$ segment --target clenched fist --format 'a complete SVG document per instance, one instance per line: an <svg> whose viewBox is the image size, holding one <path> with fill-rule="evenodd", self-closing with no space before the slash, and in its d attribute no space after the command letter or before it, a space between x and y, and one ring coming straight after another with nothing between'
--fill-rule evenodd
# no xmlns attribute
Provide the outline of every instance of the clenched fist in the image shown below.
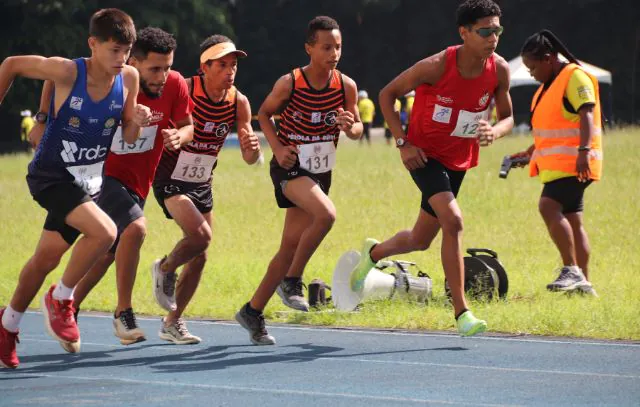
<svg viewBox="0 0 640 407"><path fill-rule="evenodd" d="M145 105L137 104L134 109L133 122L137 125L141 127L145 127L149 125L152 117L151 109Z"/></svg>
<svg viewBox="0 0 640 407"><path fill-rule="evenodd" d="M493 127L485 120L479 120L478 124L479 124L477 131L477 136L480 146L487 146L491 145L496 138L495 131Z"/></svg>
<svg viewBox="0 0 640 407"><path fill-rule="evenodd" d="M164 129L161 131L163 138L163 144L166 149L170 151L178 151L181 147L180 139L180 135L178 134L178 130L174 128L169 129Z"/></svg>
<svg viewBox="0 0 640 407"><path fill-rule="evenodd" d="M239 143L240 141L240 146L243 151L252 151L252 152L260 150L260 146L258 137L253 132L249 132L246 128L241 128L238 133Z"/></svg>
<svg viewBox="0 0 640 407"><path fill-rule="evenodd" d="M342 108L338 108L338 114L336 118L336 122L338 127L341 131L347 132L351 129L355 122L355 118L352 112L346 111Z"/></svg>

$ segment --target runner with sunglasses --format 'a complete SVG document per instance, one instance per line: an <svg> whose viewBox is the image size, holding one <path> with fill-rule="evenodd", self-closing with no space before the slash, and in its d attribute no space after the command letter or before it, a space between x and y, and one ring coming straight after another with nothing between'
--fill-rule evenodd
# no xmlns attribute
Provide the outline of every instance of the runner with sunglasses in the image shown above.
<svg viewBox="0 0 640 407"><path fill-rule="evenodd" d="M512 108L509 92L509 73L507 61L494 53L503 30L500 24L501 9L492 0L467 0L457 8L457 25L463 43L421 60L395 78L380 92L379 101L382 112L390 128L404 165L422 193L421 209L413 229L401 231L391 238L381 243L373 239L365 239L360 262L351 274L351 289L360 291L369 270L380 260L389 256L427 249L441 229L443 234L441 252L443 268L451 290L458 332L464 336L474 335L488 329L485 321L475 318L468 308L464 293L464 271L461 247L463 224L462 213L455 199L467 170L478 164L479 146L487 146L510 131L513 127ZM394 108L394 100L415 89L415 98L407 136L403 130L398 112ZM495 98L499 120L493 127L488 122L489 104Z"/></svg>

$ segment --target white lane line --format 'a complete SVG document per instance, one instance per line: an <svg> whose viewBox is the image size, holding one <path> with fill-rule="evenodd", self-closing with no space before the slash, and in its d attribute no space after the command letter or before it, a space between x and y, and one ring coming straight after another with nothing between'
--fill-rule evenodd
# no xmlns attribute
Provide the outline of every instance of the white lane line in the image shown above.
<svg viewBox="0 0 640 407"><path fill-rule="evenodd" d="M495 406L499 407L508 406L513 406L506 404L490 404L474 402L461 402L444 400L411 398L384 396L374 396L365 394L324 392L284 389L279 389L237 386L208 384L188 383L183 383L172 381L156 381L110 377L97 377L75 376L39 374L21 376L24 378L35 378L44 377L58 379L66 379L90 381L113 381L146 385L154 385L180 387L187 387L203 389L211 389L248 392L253 393L265 393L324 397L379 401L399 402L429 404L436 403L450 405L460 405Z"/></svg>
<svg viewBox="0 0 640 407"><path fill-rule="evenodd" d="M640 348L640 343L620 343L603 341L597 342L586 340L539 339L511 337L489 336L475 336L472 338L461 338L458 334L444 332L440 333L404 332L400 332L351 328L352 327L341 328L311 327L297 326L271 325L268 329L279 330L291 330L319 332L327 332L345 334L362 334L377 335L400 336L462 339L466 341L482 340L489 341L499 341L552 344L589 345L593 346L620 347ZM189 324L208 325L208 326L215 325L233 327L239 327L238 323L218 321L189 320ZM93 318L114 319L109 315L85 314L79 314L84 318ZM135 316L138 320L158 322L158 318ZM30 314L41 315L40 311L26 311Z"/></svg>
<svg viewBox="0 0 640 407"><path fill-rule="evenodd" d="M418 362L357 358L349 357L349 355L341 356L313 356L278 354L269 354L268 357L273 358L278 358L286 360L297 360L301 359L334 361L338 362L367 363L395 365L424 366L437 367L455 369L467 369L510 372L541 374L551 374L581 376L609 378L634 379L640 379L640 376L608 373L569 371L534 369L529 369L506 367L455 364L426 362ZM183 347L167 346L155 348L160 350L181 351L189 351ZM108 344L92 343L83 343L83 345L88 345L118 348L124 348L121 346ZM53 340L44 340L32 338L25 338L25 341L59 343ZM228 358L232 360L236 358Z"/></svg>

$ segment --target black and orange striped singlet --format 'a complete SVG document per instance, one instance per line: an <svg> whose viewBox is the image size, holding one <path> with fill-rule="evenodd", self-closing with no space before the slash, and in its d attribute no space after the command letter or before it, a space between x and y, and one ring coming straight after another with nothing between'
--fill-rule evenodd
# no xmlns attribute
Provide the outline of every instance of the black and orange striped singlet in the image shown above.
<svg viewBox="0 0 640 407"><path fill-rule="evenodd" d="M337 70L333 70L330 78L324 89L318 90L312 87L301 68L297 68L292 71L293 86L289 100L281 116L278 138L283 145L299 145L299 161L301 167L314 173L329 172L335 163L335 148L337 147L340 131L336 123L338 108L345 108L345 95L342 74Z"/></svg>
<svg viewBox="0 0 640 407"><path fill-rule="evenodd" d="M204 78L200 76L193 76L192 83L191 97L194 104L194 109L192 114L194 123L194 135L192 141L177 151L164 150L156 175L155 183L185 182L196 185L210 182L213 169L216 163L218 154L236 121L237 103L237 91L235 87L231 87L227 92L223 100L219 102L213 102L208 96L204 87Z"/></svg>

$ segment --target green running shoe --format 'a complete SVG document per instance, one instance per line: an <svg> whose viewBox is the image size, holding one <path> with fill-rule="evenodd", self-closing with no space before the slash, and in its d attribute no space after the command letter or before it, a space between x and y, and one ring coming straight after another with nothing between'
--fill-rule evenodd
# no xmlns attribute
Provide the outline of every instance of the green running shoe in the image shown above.
<svg viewBox="0 0 640 407"><path fill-rule="evenodd" d="M370 252L373 247L380 242L371 238L367 238L364 242L360 260L358 264L351 273L350 284L352 291L359 292L363 289L365 280L369 272L377 264L372 261L370 256Z"/></svg>
<svg viewBox="0 0 640 407"><path fill-rule="evenodd" d="M461 336L471 336L487 331L487 325L486 321L478 319L469 311L465 311L463 314L458 317L457 322L457 327L458 331Z"/></svg>

